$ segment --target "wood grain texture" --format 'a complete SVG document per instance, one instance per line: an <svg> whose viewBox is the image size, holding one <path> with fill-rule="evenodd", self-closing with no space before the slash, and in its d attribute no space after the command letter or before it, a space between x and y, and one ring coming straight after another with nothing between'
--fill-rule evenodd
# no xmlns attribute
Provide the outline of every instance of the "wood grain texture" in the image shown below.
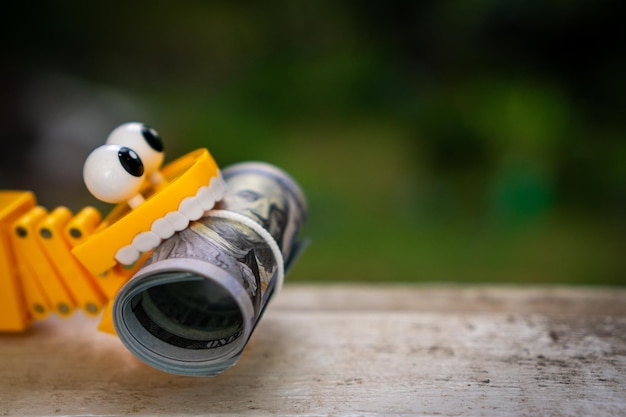
<svg viewBox="0 0 626 417"><path fill-rule="evenodd" d="M0 335L0 415L244 415L365 416L462 415L575 416L626 415L626 289L553 287L545 288L416 286L288 286L271 304L238 365L214 378L175 377L148 367L131 355L116 338L96 331L97 322L78 314L67 320L52 318L36 324L26 335Z"/></svg>

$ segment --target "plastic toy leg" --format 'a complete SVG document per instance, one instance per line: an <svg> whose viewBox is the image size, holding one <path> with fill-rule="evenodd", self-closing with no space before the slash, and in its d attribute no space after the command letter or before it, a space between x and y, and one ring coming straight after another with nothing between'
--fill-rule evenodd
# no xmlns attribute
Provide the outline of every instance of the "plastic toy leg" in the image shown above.
<svg viewBox="0 0 626 417"><path fill-rule="evenodd" d="M32 317L27 306L26 296L19 281L19 274L18 265L11 244L11 225L26 212L35 206L35 199L33 194L29 192L13 191L0 191L0 331L23 331L31 324Z"/></svg>
<svg viewBox="0 0 626 417"><path fill-rule="evenodd" d="M76 304L47 255L39 243L37 236L41 232L37 226L48 215L47 210L39 206L32 209L13 223L13 244L16 251L16 257L18 262L27 266L34 276L39 285L57 313L62 316L67 316L71 315L75 308Z"/></svg>
<svg viewBox="0 0 626 417"><path fill-rule="evenodd" d="M70 210L64 207L58 207L39 223L37 227L39 232L36 236L45 253L74 300L86 314L94 316L100 312L105 303L105 298L94 281L94 277L89 273L82 266L70 253L71 247L64 237L64 229L72 217Z"/></svg>

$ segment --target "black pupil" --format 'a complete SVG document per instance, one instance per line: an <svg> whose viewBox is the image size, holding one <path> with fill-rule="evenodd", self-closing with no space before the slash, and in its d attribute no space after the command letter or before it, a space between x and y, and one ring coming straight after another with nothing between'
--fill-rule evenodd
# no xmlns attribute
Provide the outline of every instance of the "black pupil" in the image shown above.
<svg viewBox="0 0 626 417"><path fill-rule="evenodd" d="M133 176L138 177L142 176L144 172L144 167L142 162L136 152L129 148L125 147L121 147L118 152L118 157L120 162L122 166L129 174Z"/></svg>
<svg viewBox="0 0 626 417"><path fill-rule="evenodd" d="M164 148L163 143L158 133L149 127L144 124L141 131L144 138L151 148L158 152L162 152Z"/></svg>

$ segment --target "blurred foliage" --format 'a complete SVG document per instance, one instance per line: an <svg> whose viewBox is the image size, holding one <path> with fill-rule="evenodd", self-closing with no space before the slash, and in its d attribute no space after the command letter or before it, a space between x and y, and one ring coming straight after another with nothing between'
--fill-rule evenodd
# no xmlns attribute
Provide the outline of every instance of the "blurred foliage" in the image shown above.
<svg viewBox="0 0 626 417"><path fill-rule="evenodd" d="M543 283L626 284L626 188L625 63L619 2L585 0L503 1L488 0L280 2L78 2L10 2L3 13L4 63L2 71L3 144L12 144L0 161L15 171L37 137L18 105L24 86L44 74L62 74L117 91L139 102L171 148L170 158L197 147L208 147L220 165L251 159L268 161L285 169L300 182L310 201L310 216L306 231L313 243L290 275L291 280L432 281ZM126 114L119 122L136 119L136 114Z"/></svg>

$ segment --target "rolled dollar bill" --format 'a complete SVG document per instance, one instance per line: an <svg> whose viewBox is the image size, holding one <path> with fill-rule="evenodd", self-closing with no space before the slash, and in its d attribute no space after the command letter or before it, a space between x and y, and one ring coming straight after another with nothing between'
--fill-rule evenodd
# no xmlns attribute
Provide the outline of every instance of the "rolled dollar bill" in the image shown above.
<svg viewBox="0 0 626 417"><path fill-rule="evenodd" d="M113 308L113 320L116 331L123 344L140 359L158 369L180 375L210 376L218 374L236 363L271 297L281 287L285 272L302 249L304 244L297 240L307 214L307 205L302 191L293 179L280 169L266 163L248 162L227 167L222 173L228 189L222 201L201 219L162 243L141 268L116 295Z"/></svg>

